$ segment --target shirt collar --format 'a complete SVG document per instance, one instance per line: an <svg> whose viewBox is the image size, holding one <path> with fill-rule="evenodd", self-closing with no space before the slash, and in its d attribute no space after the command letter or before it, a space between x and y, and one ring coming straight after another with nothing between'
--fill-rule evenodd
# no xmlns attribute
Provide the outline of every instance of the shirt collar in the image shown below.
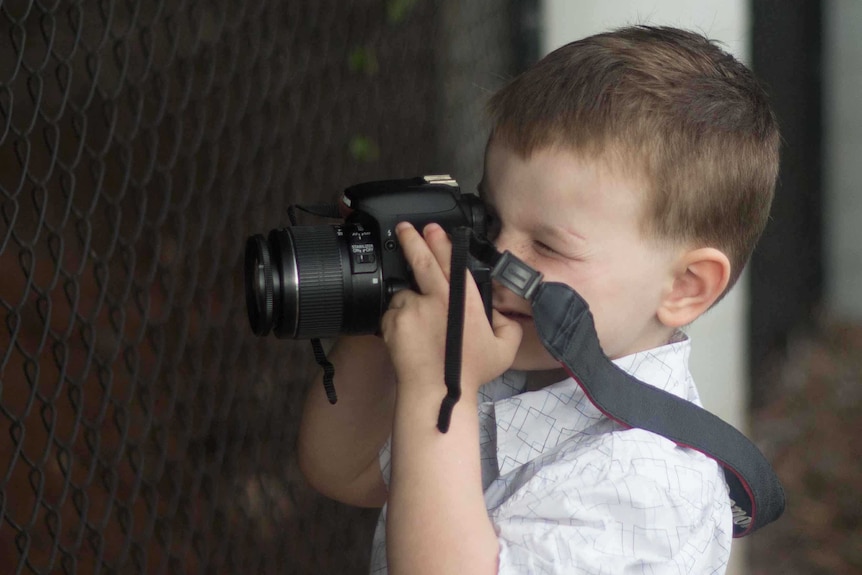
<svg viewBox="0 0 862 575"><path fill-rule="evenodd" d="M602 432L610 422L590 401L571 377L536 391L523 393L499 399L493 391L486 393L485 398L491 400L483 404L483 412L493 411L493 416L484 420L496 429L483 430L484 435L495 435L496 460L498 474L503 475L538 457L572 436ZM613 360L617 366L645 383L692 402L699 404L699 398L688 368L690 341L685 335L663 346ZM510 375L506 386L517 394L518 385L513 385L514 377Z"/></svg>

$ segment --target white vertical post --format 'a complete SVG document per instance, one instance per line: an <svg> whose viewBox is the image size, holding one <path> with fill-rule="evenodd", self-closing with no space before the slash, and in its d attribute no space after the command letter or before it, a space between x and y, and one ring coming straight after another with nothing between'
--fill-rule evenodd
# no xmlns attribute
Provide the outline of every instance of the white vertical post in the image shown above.
<svg viewBox="0 0 862 575"><path fill-rule="evenodd" d="M829 312L838 318L855 321L862 320L862 236L859 229L862 222L862 164L859 159L862 148L862 113L860 109L860 95L862 91L862 43L858 37L862 28L862 3L855 0L836 0L824 3L824 85L823 102L825 133L825 201L826 305Z"/></svg>
<svg viewBox="0 0 862 575"><path fill-rule="evenodd" d="M748 0L631 0L544 0L542 7L542 52L546 53L570 41L608 29L637 24L667 25L694 30L722 43L725 49L744 62L750 62L750 12ZM746 311L748 303L747 281L744 275L728 296L716 307L694 323L688 330L693 342L691 368L705 406L724 420L745 431L748 399ZM744 553L736 540L727 574L740 575L744 574Z"/></svg>

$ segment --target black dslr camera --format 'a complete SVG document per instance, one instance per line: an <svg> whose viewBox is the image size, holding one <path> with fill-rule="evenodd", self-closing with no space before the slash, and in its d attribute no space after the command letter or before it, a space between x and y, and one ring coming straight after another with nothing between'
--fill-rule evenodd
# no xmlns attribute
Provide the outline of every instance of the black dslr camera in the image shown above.
<svg viewBox="0 0 862 575"><path fill-rule="evenodd" d="M330 337L340 334L378 333L381 318L394 294L413 285L412 275L396 240L395 225L406 220L420 230L428 223L437 222L447 231L466 226L482 238L486 232L486 212L480 199L474 195L461 193L457 182L449 176L425 176L413 178L362 183L346 188L339 204L325 215L342 217L344 222L332 225L294 226L271 230L267 238L258 234L247 239L245 257L245 288L248 315L253 332L260 337L272 332L279 338L309 339ZM480 289L486 310L490 314L490 269L471 258L469 267Z"/></svg>

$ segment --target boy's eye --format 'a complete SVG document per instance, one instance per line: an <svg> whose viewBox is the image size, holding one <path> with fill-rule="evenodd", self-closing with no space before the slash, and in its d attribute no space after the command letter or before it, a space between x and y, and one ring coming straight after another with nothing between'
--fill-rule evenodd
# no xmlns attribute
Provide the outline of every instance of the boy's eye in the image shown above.
<svg viewBox="0 0 862 575"><path fill-rule="evenodd" d="M557 254L558 252L546 244L537 240L534 244L538 251L547 253L552 254Z"/></svg>

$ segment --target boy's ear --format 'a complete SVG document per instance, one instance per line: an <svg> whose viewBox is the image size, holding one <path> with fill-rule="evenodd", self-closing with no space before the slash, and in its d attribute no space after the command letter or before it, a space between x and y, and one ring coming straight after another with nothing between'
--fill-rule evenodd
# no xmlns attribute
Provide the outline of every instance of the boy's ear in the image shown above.
<svg viewBox="0 0 862 575"><path fill-rule="evenodd" d="M684 253L678 261L671 289L665 294L657 313L659 321L665 326L678 328L689 324L706 311L721 297L729 281L731 267L728 257L721 251L714 248L699 248Z"/></svg>

